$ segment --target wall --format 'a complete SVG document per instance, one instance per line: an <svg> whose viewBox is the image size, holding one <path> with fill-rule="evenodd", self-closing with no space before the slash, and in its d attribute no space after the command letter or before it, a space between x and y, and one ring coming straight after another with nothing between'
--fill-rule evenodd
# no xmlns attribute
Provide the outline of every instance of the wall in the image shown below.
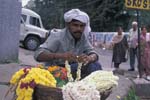
<svg viewBox="0 0 150 100"><path fill-rule="evenodd" d="M115 32L91 32L91 39L90 37L91 41L90 39L91 42L94 47L98 47L103 48L105 44L106 47L110 44L112 39L115 34L118 34ZM124 34L128 37L129 32L125 32L122 34Z"/></svg>
<svg viewBox="0 0 150 100"><path fill-rule="evenodd" d="M0 0L0 63L14 62L18 60L19 43L19 33L20 25L21 9L21 2L17 0Z"/></svg>

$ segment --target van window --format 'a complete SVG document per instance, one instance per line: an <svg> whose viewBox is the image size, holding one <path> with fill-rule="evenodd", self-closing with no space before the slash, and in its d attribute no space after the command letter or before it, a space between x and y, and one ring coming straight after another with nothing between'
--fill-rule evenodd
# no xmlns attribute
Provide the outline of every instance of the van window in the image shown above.
<svg viewBox="0 0 150 100"><path fill-rule="evenodd" d="M39 27L40 27L40 22L38 18L35 17L31 17L30 15L30 21L29 21L31 25L33 25Z"/></svg>
<svg viewBox="0 0 150 100"><path fill-rule="evenodd" d="M21 15L24 21L25 22L26 22L27 16L23 14Z"/></svg>

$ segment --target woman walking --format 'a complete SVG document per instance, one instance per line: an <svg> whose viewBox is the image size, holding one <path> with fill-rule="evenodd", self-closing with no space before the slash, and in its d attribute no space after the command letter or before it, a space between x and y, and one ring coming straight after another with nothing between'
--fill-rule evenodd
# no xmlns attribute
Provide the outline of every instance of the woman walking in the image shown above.
<svg viewBox="0 0 150 100"><path fill-rule="evenodd" d="M142 72L143 76L146 75L146 78L149 82L150 80L150 36L148 32L147 34L147 30L145 26L144 25L141 29L141 36L140 37L141 41L140 46L141 44L141 50L140 48L141 52L140 55L141 53L141 64Z"/></svg>
<svg viewBox="0 0 150 100"><path fill-rule="evenodd" d="M114 62L114 66L117 70L119 67L119 66L121 63L126 61L125 54L126 56L126 52L128 48L128 46L127 37L123 34L123 30L122 27L118 27L117 29L117 33L113 38L112 40L113 52L112 62Z"/></svg>

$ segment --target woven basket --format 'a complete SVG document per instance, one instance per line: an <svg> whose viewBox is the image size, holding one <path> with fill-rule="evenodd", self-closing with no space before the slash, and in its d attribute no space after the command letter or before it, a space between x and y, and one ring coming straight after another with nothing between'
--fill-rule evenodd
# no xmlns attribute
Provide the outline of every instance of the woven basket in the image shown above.
<svg viewBox="0 0 150 100"><path fill-rule="evenodd" d="M41 85L37 85L35 88L33 96L33 100L63 100L62 89L58 88L50 87L43 86Z"/></svg>
<svg viewBox="0 0 150 100"><path fill-rule="evenodd" d="M35 88L33 96L33 100L63 100L63 98L62 89L58 88L50 87L43 86L41 85L37 85ZM112 88L110 89L109 89L106 91L102 93L100 93L101 95L101 99L99 100L106 100L106 99L110 94L112 92Z"/></svg>

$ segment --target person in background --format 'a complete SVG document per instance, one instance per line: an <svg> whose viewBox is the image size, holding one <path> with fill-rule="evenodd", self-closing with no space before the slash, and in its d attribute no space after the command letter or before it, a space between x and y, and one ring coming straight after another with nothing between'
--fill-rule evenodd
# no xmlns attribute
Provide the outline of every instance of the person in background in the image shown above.
<svg viewBox="0 0 150 100"><path fill-rule="evenodd" d="M43 44L36 50L35 55L35 59L40 62L45 62L46 67L47 66L56 65L60 66L65 67L65 61L68 60L70 65L71 65L71 71L75 79L75 74L77 70L78 63L76 62L82 62L83 64L81 70L81 76L82 78L88 75L92 72L97 70L101 70L102 69L100 64L98 61L98 55L95 51L91 44L90 44L87 36L88 34L91 30L90 26L89 17L85 12L81 11L78 9L72 9L64 14L64 19L66 23L66 27L60 31L55 34L51 34L51 35L44 44Z"/></svg>
<svg viewBox="0 0 150 100"><path fill-rule="evenodd" d="M140 43L141 49L140 47L141 52L140 53L141 57L141 61L142 73L143 77L146 76L145 78L149 81L150 81L150 34L146 32L148 31L147 30L145 26L144 26L142 27L141 28L141 32L140 41L141 39Z"/></svg>
<svg viewBox="0 0 150 100"><path fill-rule="evenodd" d="M128 49L128 45L127 38L123 33L123 31L122 27L118 27L117 30L117 34L113 36L115 37L112 38L111 46L112 44L113 49L113 53L112 62L114 62L114 66L117 70L119 67L119 66L121 63L126 61L125 54L126 56L126 50Z"/></svg>
<svg viewBox="0 0 150 100"><path fill-rule="evenodd" d="M135 21L133 22L132 23L132 27L129 31L129 47L130 61L130 69L127 70L130 71L134 71L135 69L135 57L137 57L137 41L136 41L138 37L138 31L137 22Z"/></svg>

